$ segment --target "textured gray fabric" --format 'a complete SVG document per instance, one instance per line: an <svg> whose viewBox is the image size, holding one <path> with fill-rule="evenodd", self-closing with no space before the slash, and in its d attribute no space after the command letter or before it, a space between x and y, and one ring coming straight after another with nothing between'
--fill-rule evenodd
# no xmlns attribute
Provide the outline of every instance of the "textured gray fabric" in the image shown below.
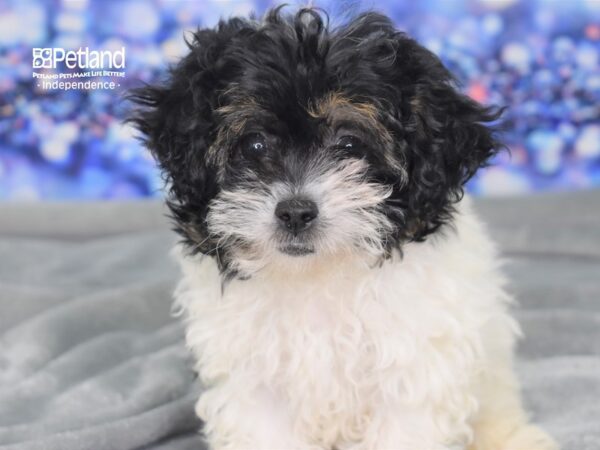
<svg viewBox="0 0 600 450"><path fill-rule="evenodd" d="M177 267L167 256L174 239L159 203L120 204L60 204L0 205L0 449L62 450L202 449L196 430L201 426L193 414L193 404L198 392L183 343L181 325L169 316L171 293L177 277ZM518 370L524 385L526 402L535 419L559 439L565 450L600 450L600 229L600 191L509 199L486 199L476 204L507 257L507 271L522 306L516 312L527 337L520 345Z"/></svg>

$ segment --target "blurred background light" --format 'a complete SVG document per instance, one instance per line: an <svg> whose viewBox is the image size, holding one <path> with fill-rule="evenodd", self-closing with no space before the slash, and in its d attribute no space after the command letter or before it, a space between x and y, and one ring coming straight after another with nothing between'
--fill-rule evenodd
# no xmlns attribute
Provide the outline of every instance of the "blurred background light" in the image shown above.
<svg viewBox="0 0 600 450"><path fill-rule="evenodd" d="M0 4L0 199L18 200L135 198L161 195L162 180L148 152L142 146L131 127L121 124L128 108L123 98L127 89L161 79L170 65L187 52L183 36L199 27L214 26L219 19L256 12L259 16L277 3L270 0L209 0L198 2L179 0L130 0L112 1L90 0L3 0ZM332 24L340 23L353 14L368 8L388 14L396 24L437 54L457 76L465 93L481 103L507 106L504 139L511 152L497 156L493 166L479 173L468 187L472 193L493 195L520 194L533 191L589 188L600 184L600 0L381 0L377 2L318 0L311 2L329 11ZM65 91L41 89L32 78L32 47L62 46L75 51L81 46L96 50L127 48L126 79L115 79L121 86L113 91Z"/></svg>

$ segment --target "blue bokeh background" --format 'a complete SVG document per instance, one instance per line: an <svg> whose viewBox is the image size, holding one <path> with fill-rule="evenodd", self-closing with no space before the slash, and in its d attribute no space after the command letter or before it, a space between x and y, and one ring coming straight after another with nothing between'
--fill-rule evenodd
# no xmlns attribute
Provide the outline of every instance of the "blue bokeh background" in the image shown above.
<svg viewBox="0 0 600 450"><path fill-rule="evenodd" d="M162 182L152 161L129 126L121 125L128 105L121 99L127 88L159 79L169 65L185 53L183 33L198 26L212 26L222 17L264 12L276 2L260 0L215 1L137 0L107 1L68 0L64 1L0 0L0 200L132 198L161 195ZM469 185L469 191L485 194L523 193L532 191L587 188L600 185L600 0L389 0L374 2L312 2L328 10L333 24L343 22L350 14L371 8L388 14L403 29L440 56L461 81L465 92L482 103L508 106L507 119L510 127L504 138L512 152L498 157L493 167L481 172ZM32 78L32 47L115 49L123 46L127 49L126 78L118 90L74 91L40 90Z"/></svg>

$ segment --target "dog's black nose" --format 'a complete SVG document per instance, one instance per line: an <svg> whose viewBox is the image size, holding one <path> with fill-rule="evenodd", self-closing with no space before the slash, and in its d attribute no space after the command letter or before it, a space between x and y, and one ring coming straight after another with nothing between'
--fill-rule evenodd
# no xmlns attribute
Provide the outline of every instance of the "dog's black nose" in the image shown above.
<svg viewBox="0 0 600 450"><path fill-rule="evenodd" d="M281 226L295 235L309 228L318 214L318 207L314 201L302 199L291 199L289 200L279 202L275 210L275 214Z"/></svg>

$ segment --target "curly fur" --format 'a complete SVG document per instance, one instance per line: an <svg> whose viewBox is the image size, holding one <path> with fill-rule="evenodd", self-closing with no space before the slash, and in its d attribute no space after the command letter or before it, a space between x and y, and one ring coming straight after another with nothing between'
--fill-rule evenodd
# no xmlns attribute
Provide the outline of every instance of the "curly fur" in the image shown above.
<svg viewBox="0 0 600 450"><path fill-rule="evenodd" d="M196 251L212 254L219 253L219 247L206 228L205 219L210 201L218 194L217 175L229 169L221 185L235 184L244 163L227 158L236 135L229 130L253 119L262 125L267 124L275 134L309 134L315 126L306 120L312 116L306 111L332 92L358 103L372 104L378 115L377 121L393 138L389 152L408 174L408 183L402 183L390 164L381 164L374 152L365 155L373 163L369 177L393 189L383 206L397 226L385 238L390 250L404 242L422 240L450 221L454 203L462 197L464 183L501 147L485 123L498 119L499 111L483 107L455 90L452 76L432 53L395 29L386 17L372 13L361 15L344 27L329 32L315 10L302 10L294 18L283 18L276 8L262 22L235 18L220 23L215 30L199 30L194 35L189 54L172 71L169 79L163 87L148 87L134 92L132 98L144 107L133 120L146 137L146 142L166 175L171 194L169 204L178 225L178 230ZM218 161L206 157L221 130L220 153L225 156ZM281 161L272 161L273 167L263 177L283 172ZM228 255L222 254L218 260L229 261Z"/></svg>
<svg viewBox="0 0 600 450"><path fill-rule="evenodd" d="M512 299L504 291L495 248L463 197L464 184L501 148L492 126L502 111L482 106L457 91L454 80L436 56L399 31L382 14L364 13L338 28L330 29L319 10L305 9L286 17L278 7L261 20L234 18L193 34L189 54L173 67L163 84L135 90L131 97L140 107L132 118L160 166L170 187L168 203L182 241L176 250L184 275L176 291L176 301L187 318L187 342L197 359L197 369L205 389L196 407L212 449L555 450L552 440L526 420L511 367L513 347L519 329L507 311ZM281 227L274 212L278 203L295 198L311 200L319 214L308 230L294 236ZM302 256L289 254L288 248L302 249Z"/></svg>

